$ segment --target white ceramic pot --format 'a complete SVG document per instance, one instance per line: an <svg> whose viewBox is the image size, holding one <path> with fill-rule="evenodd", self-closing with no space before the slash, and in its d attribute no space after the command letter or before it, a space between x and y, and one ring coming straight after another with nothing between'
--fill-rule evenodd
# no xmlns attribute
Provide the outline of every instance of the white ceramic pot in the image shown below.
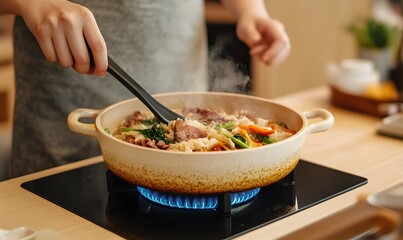
<svg viewBox="0 0 403 240"><path fill-rule="evenodd" d="M285 122L289 128L296 131L295 135L279 142L251 149L215 152L198 152L190 153L167 151L138 146L116 139L103 129L107 128L112 129L124 119L136 110L146 110L145 106L136 98L117 103L102 110L86 109L76 109L68 116L68 124L71 130L82 134L97 137L104 161L109 169L116 175L129 182L141 186L156 190L178 193L201 194L242 191L268 185L277 181L289 174L296 166L299 160L302 146L307 136L311 133L321 132L329 129L333 124L333 115L325 109L314 109L301 114L287 107L262 98L239 94L211 92L195 93L183 92L154 95L160 102L172 109L178 109L186 107L200 107L223 110L229 113L241 110L245 110L259 117L272 120ZM81 123L81 118L95 118L95 124ZM322 117L322 120L308 125L308 118Z"/></svg>

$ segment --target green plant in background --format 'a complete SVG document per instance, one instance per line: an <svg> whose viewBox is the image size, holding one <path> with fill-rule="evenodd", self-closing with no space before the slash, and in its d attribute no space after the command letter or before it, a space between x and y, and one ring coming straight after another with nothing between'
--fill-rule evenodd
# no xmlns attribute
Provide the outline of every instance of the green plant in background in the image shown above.
<svg viewBox="0 0 403 240"><path fill-rule="evenodd" d="M396 45L400 36L400 31L397 27L391 26L384 22L379 21L372 19L367 19L366 21L360 22L356 22L350 25L348 30L354 35L360 47L365 48L375 48L379 49L390 48L394 48Z"/></svg>

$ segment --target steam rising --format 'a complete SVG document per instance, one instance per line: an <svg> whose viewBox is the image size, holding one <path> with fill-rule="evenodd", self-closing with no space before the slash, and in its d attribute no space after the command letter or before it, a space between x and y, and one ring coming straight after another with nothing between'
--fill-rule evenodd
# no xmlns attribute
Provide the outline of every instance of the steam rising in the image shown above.
<svg viewBox="0 0 403 240"><path fill-rule="evenodd" d="M245 93L249 94L251 82L249 76L244 74L240 69L239 64L235 63L234 60L229 57L223 58L222 54L223 46L229 39L224 37L218 36L215 44L210 48L208 65L209 77L209 82L210 84L209 91L220 92Z"/></svg>

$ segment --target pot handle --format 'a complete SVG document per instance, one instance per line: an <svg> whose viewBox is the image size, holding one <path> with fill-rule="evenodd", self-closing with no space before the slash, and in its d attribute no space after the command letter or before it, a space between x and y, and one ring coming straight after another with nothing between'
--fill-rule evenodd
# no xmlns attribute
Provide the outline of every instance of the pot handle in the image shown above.
<svg viewBox="0 0 403 240"><path fill-rule="evenodd" d="M324 109L318 108L303 112L303 115L308 119L318 118L316 117L322 118L322 120L311 124L308 127L308 131L311 133L323 132L329 129L333 126L334 122L334 118L332 114L328 111Z"/></svg>
<svg viewBox="0 0 403 240"><path fill-rule="evenodd" d="M97 129L96 128L95 123L83 123L79 121L80 119L87 118L95 119L101 111L102 110L91 109L82 108L74 110L73 110L69 115L67 119L68 127L74 132L79 133L85 135L92 136L96 137L97 133Z"/></svg>

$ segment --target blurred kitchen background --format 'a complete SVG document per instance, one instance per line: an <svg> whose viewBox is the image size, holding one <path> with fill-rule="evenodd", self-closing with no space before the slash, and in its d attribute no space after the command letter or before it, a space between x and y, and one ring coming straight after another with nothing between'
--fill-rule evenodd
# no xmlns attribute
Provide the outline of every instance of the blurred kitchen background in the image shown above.
<svg viewBox="0 0 403 240"><path fill-rule="evenodd" d="M206 19L211 58L219 58L229 60L248 80L240 88L245 93L267 98L273 98L300 91L325 85L332 85L332 78L336 77L329 73L329 64L333 63L333 68L338 68L340 63L346 59L355 59L363 57L360 53L362 47L357 39L357 35L351 31L351 26L354 22L369 19L379 19L398 30L393 44L387 47L390 51L388 69L388 73L394 69L395 75L401 80L399 69L399 53L401 25L401 2L390 0L294 0L285 1L281 0L266 0L266 5L271 16L281 21L284 25L290 37L292 47L291 54L285 63L280 66L273 68L265 66L254 59L249 58L247 47L236 38L234 20L221 6L218 1L206 1ZM14 94L14 84L12 34L13 17L8 15L0 15L0 181L5 179L7 175L7 163L10 157L12 121L12 113ZM379 87L371 91L373 97L382 97L384 88ZM353 67L369 67L361 62L352 62ZM373 82L381 82L381 78ZM351 67L350 61L346 67ZM370 65L370 71L374 66ZM362 94L367 94L366 90Z"/></svg>

